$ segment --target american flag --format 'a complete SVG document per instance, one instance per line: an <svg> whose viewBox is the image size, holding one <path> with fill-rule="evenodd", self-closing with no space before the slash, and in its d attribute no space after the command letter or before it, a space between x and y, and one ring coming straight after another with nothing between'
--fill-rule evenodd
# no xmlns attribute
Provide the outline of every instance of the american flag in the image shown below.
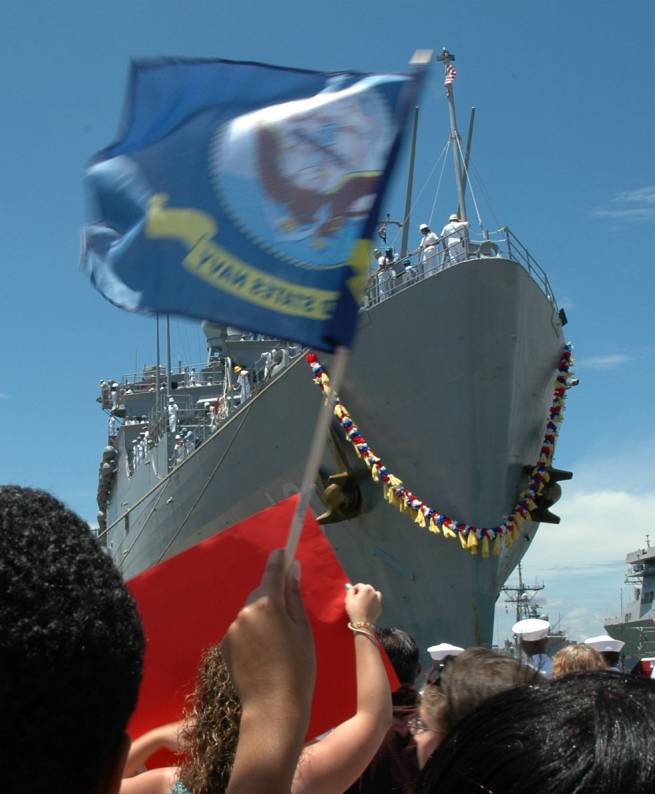
<svg viewBox="0 0 655 794"><path fill-rule="evenodd" d="M453 64L452 63L448 63L445 70L445 74L444 85L447 89L451 86L455 79L457 72Z"/></svg>

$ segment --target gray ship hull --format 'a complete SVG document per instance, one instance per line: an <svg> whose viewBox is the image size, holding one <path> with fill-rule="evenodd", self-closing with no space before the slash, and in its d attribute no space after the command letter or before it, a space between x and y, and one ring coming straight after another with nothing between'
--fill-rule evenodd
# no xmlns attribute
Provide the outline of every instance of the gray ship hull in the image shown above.
<svg viewBox="0 0 655 794"><path fill-rule="evenodd" d="M340 395L368 442L390 470L427 504L457 519L482 526L495 526L512 508L525 482L524 467L537 461L563 341L557 309L520 265L508 259L475 259L437 273L362 312L360 331ZM152 466L143 466L129 479L120 463L107 512L107 545L127 578L297 491L321 397L301 356L168 475L166 436L152 452ZM384 500L381 486L364 479L361 486L365 511L353 519L323 527L350 579L374 583L384 594L383 624L406 627L424 648L441 640L463 645L491 642L494 606L499 590L533 539L538 526L524 523L520 539L498 557L483 559L464 551L457 540L431 534ZM332 444L325 453L324 466L328 474L344 468ZM325 510L317 497L312 505L316 513ZM330 358L321 358L329 371Z"/></svg>

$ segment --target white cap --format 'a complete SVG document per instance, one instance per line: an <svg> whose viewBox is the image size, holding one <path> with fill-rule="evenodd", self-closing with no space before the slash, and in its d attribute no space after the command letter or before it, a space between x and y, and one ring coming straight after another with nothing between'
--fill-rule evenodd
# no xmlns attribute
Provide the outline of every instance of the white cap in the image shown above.
<svg viewBox="0 0 655 794"><path fill-rule="evenodd" d="M550 629L550 623L546 620L534 618L528 618L520 621L514 624L512 628L513 634L518 635L523 641L537 641L547 637Z"/></svg>
<svg viewBox="0 0 655 794"><path fill-rule="evenodd" d="M457 213L452 213L449 217L448 221L454 221L459 220L459 217Z"/></svg>
<svg viewBox="0 0 655 794"><path fill-rule="evenodd" d="M432 646L427 649L431 657L435 661L440 661L449 656L456 656L460 654L464 651L464 648L446 643L442 643Z"/></svg>
<svg viewBox="0 0 655 794"><path fill-rule="evenodd" d="M606 634L587 638L583 642L600 652L609 652L620 653L625 645L623 641L614 639Z"/></svg>
<svg viewBox="0 0 655 794"><path fill-rule="evenodd" d="M172 403L174 402L174 398L173 397L169 397L168 400L171 404Z"/></svg>
<svg viewBox="0 0 655 794"><path fill-rule="evenodd" d="M420 223L419 230L421 231L425 229L429 229L429 227L426 223L422 223L421 225Z"/></svg>

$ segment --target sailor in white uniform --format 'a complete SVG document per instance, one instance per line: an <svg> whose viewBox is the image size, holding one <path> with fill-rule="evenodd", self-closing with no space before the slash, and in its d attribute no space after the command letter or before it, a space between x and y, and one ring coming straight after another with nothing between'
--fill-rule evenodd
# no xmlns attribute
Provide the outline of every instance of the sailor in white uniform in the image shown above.
<svg viewBox="0 0 655 794"><path fill-rule="evenodd" d="M516 622L512 628L513 634L519 637L521 648L527 657L527 663L547 678L552 678L552 659L546 652L550 623L546 620L535 618L529 618Z"/></svg>
<svg viewBox="0 0 655 794"><path fill-rule="evenodd" d="M378 258L378 269L377 274L380 299L386 298L391 292L393 276L392 262L394 261L393 248L387 248L384 255Z"/></svg>
<svg viewBox="0 0 655 794"><path fill-rule="evenodd" d="M437 683L444 668L450 659L464 652L464 648L447 643L441 643L430 647L427 650L432 660L432 664L426 678L426 683Z"/></svg>
<svg viewBox="0 0 655 794"><path fill-rule="evenodd" d="M118 422L115 416L113 414L109 416L108 425L108 433L110 440L116 437L118 433Z"/></svg>
<svg viewBox="0 0 655 794"><path fill-rule="evenodd" d="M448 263L453 264L462 260L465 258L465 238L469 224L468 221L462 221L456 213L452 213L449 217L449 221L443 228L440 236L444 241L447 247L448 257Z"/></svg>
<svg viewBox="0 0 655 794"><path fill-rule="evenodd" d="M175 439L174 454L176 464L180 464L184 460L186 452L184 442L181 435L177 434Z"/></svg>
<svg viewBox="0 0 655 794"><path fill-rule="evenodd" d="M439 241L437 234L432 231L426 223L422 223L419 228L422 237L419 244L420 258L420 263L423 269L423 273L428 273L436 269L437 261L437 248Z"/></svg>
<svg viewBox="0 0 655 794"><path fill-rule="evenodd" d="M589 645L601 653L607 665L608 671L622 672L619 666L620 660L620 654L626 644L623 641L617 640L606 634L590 637L584 640L584 644Z"/></svg>
<svg viewBox="0 0 655 794"><path fill-rule="evenodd" d="M169 397L168 412L169 431L172 433L176 433L177 427L177 419L179 408L175 402L173 397Z"/></svg>

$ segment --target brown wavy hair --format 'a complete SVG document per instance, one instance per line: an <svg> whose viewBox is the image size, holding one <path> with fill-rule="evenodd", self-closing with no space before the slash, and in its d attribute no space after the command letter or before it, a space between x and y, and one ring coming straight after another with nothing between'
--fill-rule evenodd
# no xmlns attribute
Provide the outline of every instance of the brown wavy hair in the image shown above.
<svg viewBox="0 0 655 794"><path fill-rule="evenodd" d="M600 653L592 647L583 643L573 643L559 650L553 658L553 677L558 678L573 672L599 672L605 670L607 666L605 661Z"/></svg>
<svg viewBox="0 0 655 794"><path fill-rule="evenodd" d="M185 712L184 726L180 734L180 751L183 755L183 762L180 768L179 778L192 794L223 794L227 789L238 741L241 705L220 650L218 643L205 651L199 669L195 690L188 700Z"/></svg>

